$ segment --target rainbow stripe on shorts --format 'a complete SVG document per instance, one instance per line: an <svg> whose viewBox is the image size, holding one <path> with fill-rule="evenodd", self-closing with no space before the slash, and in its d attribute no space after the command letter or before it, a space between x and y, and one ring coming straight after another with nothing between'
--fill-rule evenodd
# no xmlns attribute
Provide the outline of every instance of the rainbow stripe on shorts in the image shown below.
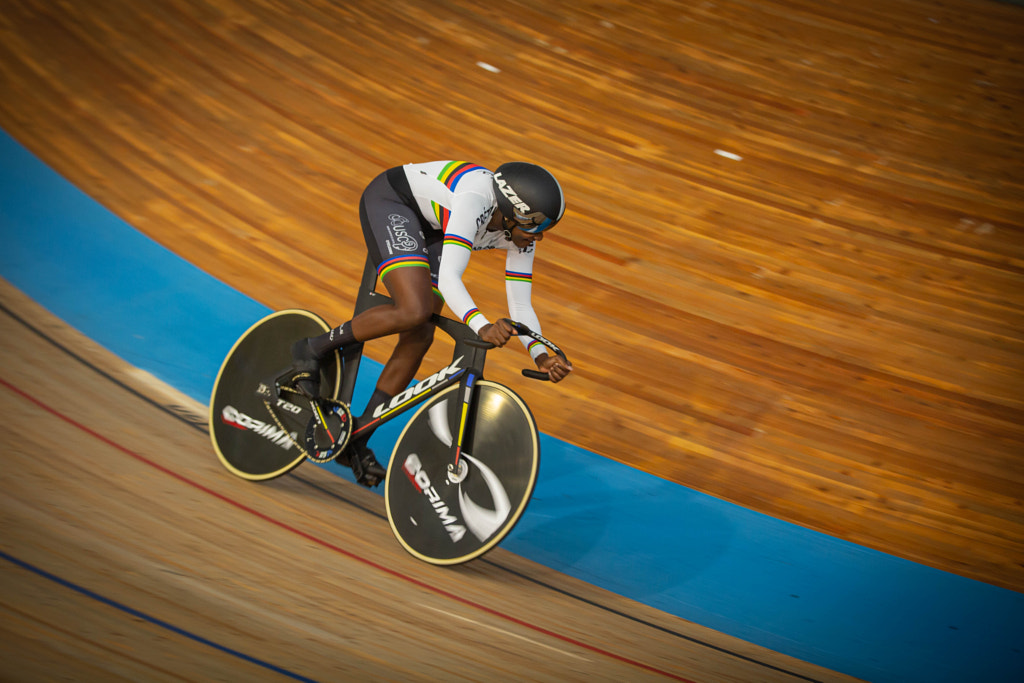
<svg viewBox="0 0 1024 683"><path fill-rule="evenodd" d="M422 255L400 255L384 261L377 267L377 277L381 278L388 273L400 268L409 267L423 267L429 270L430 266L427 257Z"/></svg>

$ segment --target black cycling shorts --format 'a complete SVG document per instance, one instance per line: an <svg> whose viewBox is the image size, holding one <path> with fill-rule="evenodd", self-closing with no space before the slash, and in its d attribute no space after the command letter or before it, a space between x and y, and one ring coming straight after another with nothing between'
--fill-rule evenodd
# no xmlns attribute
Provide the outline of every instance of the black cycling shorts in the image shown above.
<svg viewBox="0 0 1024 683"><path fill-rule="evenodd" d="M429 269L431 280L436 292L439 265L443 240L442 232L434 229L424 220L417 208L403 168L397 167L388 170L378 176L367 186L360 200L360 219L369 255L377 271L378 279L395 268L412 267L423 267Z"/></svg>

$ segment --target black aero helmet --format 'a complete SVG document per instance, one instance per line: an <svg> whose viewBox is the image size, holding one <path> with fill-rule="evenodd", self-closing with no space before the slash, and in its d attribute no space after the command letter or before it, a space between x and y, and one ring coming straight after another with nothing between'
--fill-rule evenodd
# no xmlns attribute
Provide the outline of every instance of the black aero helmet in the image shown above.
<svg viewBox="0 0 1024 683"><path fill-rule="evenodd" d="M537 233L551 228L561 219L565 209L564 195L558 182L550 172L537 165L524 162L509 162L498 167L494 174L495 193L499 209L503 217L528 233Z"/></svg>

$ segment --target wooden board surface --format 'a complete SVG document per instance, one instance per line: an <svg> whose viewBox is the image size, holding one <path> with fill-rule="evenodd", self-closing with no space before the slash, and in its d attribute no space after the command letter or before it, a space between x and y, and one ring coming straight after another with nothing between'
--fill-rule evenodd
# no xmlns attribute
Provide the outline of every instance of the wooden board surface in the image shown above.
<svg viewBox="0 0 1024 683"><path fill-rule="evenodd" d="M521 387L544 431L613 459L768 514L907 558L1009 588L1024 590L1024 193L1021 186L1024 25L1020 7L969 0L846 3L796 0L696 3L447 2L355 3L169 0L78 3L11 0L0 9L0 126L119 216L187 259L272 308L303 306L339 323L349 317L365 253L355 212L360 190L382 168L410 161L460 157L492 167L514 157L550 166L568 191L569 214L540 250L535 290L544 332L567 349L579 371L559 388ZM482 253L467 276L479 306L493 318L504 309L499 260ZM524 355L493 353L492 378L513 382ZM391 347L383 342L370 349L381 360Z"/></svg>
<svg viewBox="0 0 1024 683"><path fill-rule="evenodd" d="M842 681L850 679L722 635L580 582L498 549L478 561L455 568L438 568L414 560L392 537L379 496L310 465L272 483L256 484L232 477L211 453L203 407L121 362L43 312L4 282L0 287L0 408L7 417L0 499L0 671L4 680L284 680L416 680L655 681Z"/></svg>

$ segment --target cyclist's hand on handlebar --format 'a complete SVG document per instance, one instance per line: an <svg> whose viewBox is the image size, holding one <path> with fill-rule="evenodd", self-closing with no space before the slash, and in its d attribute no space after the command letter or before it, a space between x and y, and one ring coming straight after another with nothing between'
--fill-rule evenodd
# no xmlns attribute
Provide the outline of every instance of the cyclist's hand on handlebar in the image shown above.
<svg viewBox="0 0 1024 683"><path fill-rule="evenodd" d="M492 344L496 347L503 347L511 337L513 333L513 329L506 319L501 319L494 323L485 325L479 331L478 336L482 339Z"/></svg>
<svg viewBox="0 0 1024 683"><path fill-rule="evenodd" d="M542 354L536 358L536 362L538 369L547 373L551 382L555 383L560 381L566 377L572 372L573 368L572 364L567 362L557 355Z"/></svg>

